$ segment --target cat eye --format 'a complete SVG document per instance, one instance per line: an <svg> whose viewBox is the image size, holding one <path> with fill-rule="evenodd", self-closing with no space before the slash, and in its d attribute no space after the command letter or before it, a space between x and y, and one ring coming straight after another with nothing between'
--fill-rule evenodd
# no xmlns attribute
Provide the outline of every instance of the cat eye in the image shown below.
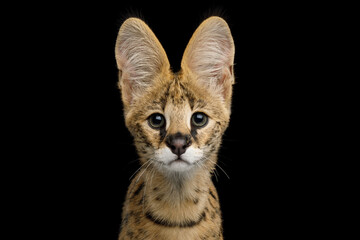
<svg viewBox="0 0 360 240"><path fill-rule="evenodd" d="M154 114L153 114L148 118L148 122L150 126L151 127L155 129L158 129L164 126L165 122L165 118L162 114L156 113Z"/></svg>
<svg viewBox="0 0 360 240"><path fill-rule="evenodd" d="M192 125L199 128L200 127L202 127L206 125L208 121L208 118L206 114L199 112L197 112L192 115L191 120Z"/></svg>

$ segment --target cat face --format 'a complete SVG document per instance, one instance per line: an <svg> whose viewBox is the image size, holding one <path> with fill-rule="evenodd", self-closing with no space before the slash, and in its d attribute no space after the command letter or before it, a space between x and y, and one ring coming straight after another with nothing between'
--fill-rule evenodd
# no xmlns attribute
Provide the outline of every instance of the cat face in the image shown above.
<svg viewBox="0 0 360 240"><path fill-rule="evenodd" d="M138 19L128 19L122 26L119 32L116 47L116 57L119 70L119 84L122 94L126 124L134 138L138 153L143 164L153 165L158 170L165 173L189 173L198 169L212 169L215 164L216 155L221 142L221 137L229 123L232 85L234 79L232 70L234 54L234 46L230 31L225 21L220 18L212 17L202 23L192 37L185 51L181 65L182 69L179 73L172 73L165 52L152 32L145 23Z"/></svg>
<svg viewBox="0 0 360 240"><path fill-rule="evenodd" d="M205 166L210 167L214 165L213 158L217 151L221 141L221 135L228 125L229 117L229 112L224 105L221 99L214 99L211 94L204 89L185 81L180 77L176 76L166 83L154 88L150 91L130 109L126 117L126 124L134 137L136 146L143 163L150 159L157 168L163 171L175 171L180 172L189 171L195 167L201 167Z"/></svg>

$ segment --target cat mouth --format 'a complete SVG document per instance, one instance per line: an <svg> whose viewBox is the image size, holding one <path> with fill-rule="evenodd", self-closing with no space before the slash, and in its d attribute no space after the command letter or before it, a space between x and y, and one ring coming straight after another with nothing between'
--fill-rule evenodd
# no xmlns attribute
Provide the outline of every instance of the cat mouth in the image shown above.
<svg viewBox="0 0 360 240"><path fill-rule="evenodd" d="M185 164L189 165L191 164L187 161L183 159L179 158L176 159L168 163L170 164L167 165L178 164Z"/></svg>

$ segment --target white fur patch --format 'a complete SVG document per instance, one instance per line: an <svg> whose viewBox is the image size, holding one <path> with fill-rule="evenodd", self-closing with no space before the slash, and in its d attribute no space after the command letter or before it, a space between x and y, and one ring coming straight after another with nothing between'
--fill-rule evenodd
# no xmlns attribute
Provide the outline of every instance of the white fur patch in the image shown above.
<svg viewBox="0 0 360 240"><path fill-rule="evenodd" d="M155 160L160 162L166 165L170 163L172 161L177 159L177 155L172 153L170 149L168 147L164 147L164 148L159 149L155 151Z"/></svg>
<svg viewBox="0 0 360 240"><path fill-rule="evenodd" d="M186 161L190 163L191 164L196 164L197 161L200 161L203 156L203 151L197 148L191 146L189 147L188 147L184 154L181 155L181 158Z"/></svg>
<svg viewBox="0 0 360 240"><path fill-rule="evenodd" d="M180 157L183 161L179 161L177 155L172 153L170 149L167 147L165 147L155 151L155 155L154 157L156 162L160 163L160 167L163 171L172 172L183 172L188 171L194 167L195 167L197 162L201 160L203 156L203 151L194 147L190 146Z"/></svg>

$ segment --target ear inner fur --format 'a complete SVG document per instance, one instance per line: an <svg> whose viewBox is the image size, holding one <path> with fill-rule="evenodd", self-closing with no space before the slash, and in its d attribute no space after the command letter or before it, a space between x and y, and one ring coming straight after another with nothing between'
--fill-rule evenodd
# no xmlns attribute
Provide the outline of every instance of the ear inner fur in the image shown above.
<svg viewBox="0 0 360 240"><path fill-rule="evenodd" d="M185 73L191 72L196 80L202 85L210 89L210 91L220 94L228 105L230 104L231 94L231 86L234 82L234 76L232 71L234 58L235 49L230 30L227 24L222 18L216 17L210 17L201 24L194 33L188 44L184 53L181 65Z"/></svg>
<svg viewBox="0 0 360 240"><path fill-rule="evenodd" d="M170 67L169 61L163 48L153 32L151 30L142 20L135 18L130 18L125 21L121 27L116 41L115 54L118 68L121 73L119 80L119 86L122 90L123 101L125 105L131 104L133 100L142 95L146 88L150 86L156 77L164 71L169 71Z"/></svg>

